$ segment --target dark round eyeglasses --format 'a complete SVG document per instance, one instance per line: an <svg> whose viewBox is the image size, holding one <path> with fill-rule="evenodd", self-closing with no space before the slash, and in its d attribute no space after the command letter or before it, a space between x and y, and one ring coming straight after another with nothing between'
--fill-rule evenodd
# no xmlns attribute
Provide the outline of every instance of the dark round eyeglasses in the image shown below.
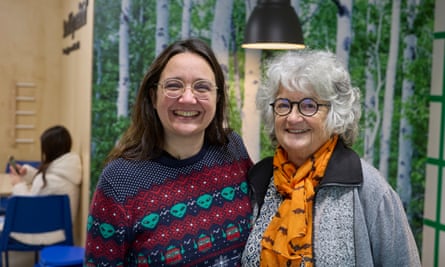
<svg viewBox="0 0 445 267"><path fill-rule="evenodd" d="M320 106L325 106L329 107L331 104L323 104L317 103L314 99L310 98L305 98L299 101L292 101L286 98L277 98L274 102L270 104L272 106L274 113L280 116L285 116L291 113L293 106L297 105L298 110L303 116L310 117L318 112Z"/></svg>

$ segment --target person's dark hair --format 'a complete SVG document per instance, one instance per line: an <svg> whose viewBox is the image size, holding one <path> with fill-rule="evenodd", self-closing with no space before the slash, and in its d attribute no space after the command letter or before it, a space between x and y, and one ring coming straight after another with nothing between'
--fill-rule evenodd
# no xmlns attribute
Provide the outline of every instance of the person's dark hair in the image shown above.
<svg viewBox="0 0 445 267"><path fill-rule="evenodd" d="M72 140L69 131L65 127L58 125L46 129L40 136L41 150L41 163L38 170L37 174L42 173L42 175L44 186L46 186L46 172L49 166L54 160L67 153L71 152Z"/></svg>
<svg viewBox="0 0 445 267"><path fill-rule="evenodd" d="M229 128L226 114L227 110L227 95L224 74L220 65L211 49L204 41L192 38L175 42L168 46L154 61L146 73L139 88L135 103L132 110L132 120L130 125L114 148L107 157L107 162L120 157L135 160L151 159L160 156L163 150L164 142L164 130L154 106L157 96L157 86L162 72L169 61L174 56L181 53L192 53L200 56L205 59L210 66L215 76L215 80L217 88L217 104L215 116L205 131L205 142L214 145L221 145L227 143L227 134L231 131Z"/></svg>

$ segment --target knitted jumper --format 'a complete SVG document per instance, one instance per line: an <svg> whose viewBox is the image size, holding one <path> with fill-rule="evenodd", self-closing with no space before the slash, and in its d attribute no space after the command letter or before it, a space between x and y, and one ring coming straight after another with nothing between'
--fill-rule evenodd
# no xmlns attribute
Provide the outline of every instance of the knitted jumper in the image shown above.
<svg viewBox="0 0 445 267"><path fill-rule="evenodd" d="M229 134L229 145L224 147L206 146L196 155L184 160L177 160L167 154L154 160L133 161L118 159L111 162L104 168L100 178L92 202L88 219L85 266L239 266L241 254L250 230L251 210L246 179L246 174L252 163L238 134Z"/></svg>

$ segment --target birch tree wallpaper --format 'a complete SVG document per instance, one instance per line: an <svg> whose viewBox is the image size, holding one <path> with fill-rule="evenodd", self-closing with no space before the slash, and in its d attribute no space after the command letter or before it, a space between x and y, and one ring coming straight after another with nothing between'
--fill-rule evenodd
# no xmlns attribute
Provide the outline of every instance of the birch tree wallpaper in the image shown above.
<svg viewBox="0 0 445 267"><path fill-rule="evenodd" d="M428 99L430 87L434 10L434 0L294 0L290 2L295 9L302 25L306 47L331 50L348 66L354 85L361 89L363 113L360 139L354 148L361 156L380 170L400 196L407 212L419 249L422 243L422 224L425 175L426 150L428 135ZM130 114L136 92L144 74L157 54L171 42L188 37L198 37L208 42L215 52L226 74L230 98L230 117L231 127L241 134L259 144L259 153L251 158L255 161L272 154L273 150L261 130L259 123L249 111L255 106L254 93L259 85L264 60L280 51L241 49L246 21L256 4L255 0L95 0L92 138L91 191L93 192L107 155L129 123Z"/></svg>

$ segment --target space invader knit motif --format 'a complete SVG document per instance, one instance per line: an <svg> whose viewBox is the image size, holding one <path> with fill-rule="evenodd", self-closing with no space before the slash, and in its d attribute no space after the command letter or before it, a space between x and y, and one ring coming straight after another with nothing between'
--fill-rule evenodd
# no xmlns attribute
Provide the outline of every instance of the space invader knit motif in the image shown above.
<svg viewBox="0 0 445 267"><path fill-rule="evenodd" d="M250 231L251 210L246 179L246 174L252 163L248 156L237 135L231 135L230 145L226 148L207 146L197 155L186 160L177 160L167 155L152 161L128 161L121 159L111 162L104 170L99 181L92 203L87 227L88 239L86 246L86 265L93 266L239 266L240 258L245 242Z"/></svg>

